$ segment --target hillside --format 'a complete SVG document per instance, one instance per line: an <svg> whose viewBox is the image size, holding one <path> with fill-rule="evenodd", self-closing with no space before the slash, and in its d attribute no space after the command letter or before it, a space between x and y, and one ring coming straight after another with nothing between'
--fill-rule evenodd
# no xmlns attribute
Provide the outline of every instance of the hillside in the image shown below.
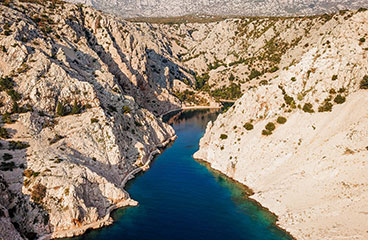
<svg viewBox="0 0 368 240"><path fill-rule="evenodd" d="M367 213L366 203L368 195L365 190L368 183L366 174L368 121L366 116L368 69L367 64L368 46L365 40L368 32L368 14L365 10L351 14L349 18L340 16L326 24L318 31L312 30L307 38L287 54L292 59L291 64L275 72L275 77L267 79L267 84L251 88L241 97L229 111L219 116L215 122L208 124L206 132L200 143L200 149L193 157L209 162L211 166L252 189L254 193L251 197L273 212L279 217L278 224L289 232L297 239L367 239Z"/></svg>
<svg viewBox="0 0 368 240"><path fill-rule="evenodd" d="M363 0L340 0L336 1L322 0L317 1L311 0L269 0L261 1L247 0L243 1L235 0L203 0L199 1L191 0L178 0L174 1L164 0L141 0L137 1L127 0L117 0L113 1L99 0L70 0L70 2L87 4L101 10L115 14L122 17L174 17L188 15L197 15L201 16L205 15L226 16L290 16L311 15L335 12L339 10L350 9L357 9L361 7L368 6L367 2Z"/></svg>
<svg viewBox="0 0 368 240"><path fill-rule="evenodd" d="M300 114L304 120L307 115L298 108L318 109L317 105L329 110L334 99L339 102L346 98L347 106L365 104L356 100L348 104L354 94L366 94L361 89L358 93L360 81L367 72L366 13L363 8L357 11L341 11L336 14L311 17L242 18L186 23L130 22L85 6L55 1L4 1L0 6L0 111L2 115L0 129L0 237L7 239L62 237L80 235L89 228L97 228L112 223L109 212L118 207L137 204L124 189L125 183L139 171L148 169L151 158L176 136L171 126L162 122L161 115L175 109L197 106L219 107L218 100L238 100L236 106L214 123L229 121L243 122L252 120L255 127L282 113L290 120L294 114ZM204 151L224 153L211 138L210 150L205 148L206 140L202 140L201 157L206 158ZM229 144L230 137L223 141ZM210 128L204 139L209 137ZM348 147L355 153L354 147Z"/></svg>

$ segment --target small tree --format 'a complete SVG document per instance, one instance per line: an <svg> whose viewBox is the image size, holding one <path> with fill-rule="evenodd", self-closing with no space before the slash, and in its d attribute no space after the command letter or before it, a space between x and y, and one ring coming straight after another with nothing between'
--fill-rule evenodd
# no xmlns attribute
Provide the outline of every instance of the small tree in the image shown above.
<svg viewBox="0 0 368 240"><path fill-rule="evenodd" d="M40 204L46 195L46 187L40 183L39 183L35 185L34 186L31 192L31 199L35 202Z"/></svg>
<svg viewBox="0 0 368 240"><path fill-rule="evenodd" d="M343 96L339 94L334 98L334 102L338 104L341 104L345 102L346 98Z"/></svg>
<svg viewBox="0 0 368 240"><path fill-rule="evenodd" d="M71 114L76 114L80 113L80 109L81 110L79 105L75 99L72 109Z"/></svg>
<svg viewBox="0 0 368 240"><path fill-rule="evenodd" d="M266 129L272 132L275 128L275 124L271 122L267 123L267 125L265 127Z"/></svg>
<svg viewBox="0 0 368 240"><path fill-rule="evenodd" d="M228 138L229 137L225 134L221 134L220 136L220 140L221 138L223 140Z"/></svg>
<svg viewBox="0 0 368 240"><path fill-rule="evenodd" d="M248 122L244 124L244 128L249 131L253 129L254 128L252 124L249 122Z"/></svg>
<svg viewBox="0 0 368 240"><path fill-rule="evenodd" d="M368 75L365 75L360 83L360 89L368 89Z"/></svg>
<svg viewBox="0 0 368 240"><path fill-rule="evenodd" d="M286 123L287 119L285 117L279 116L277 119L277 123L282 124Z"/></svg>
<svg viewBox="0 0 368 240"><path fill-rule="evenodd" d="M311 103L305 103L303 107L303 111L306 112L310 113L314 113L313 106Z"/></svg>
<svg viewBox="0 0 368 240"><path fill-rule="evenodd" d="M64 106L63 106L62 102L58 101L56 109L56 114L59 116L64 116L65 112Z"/></svg>

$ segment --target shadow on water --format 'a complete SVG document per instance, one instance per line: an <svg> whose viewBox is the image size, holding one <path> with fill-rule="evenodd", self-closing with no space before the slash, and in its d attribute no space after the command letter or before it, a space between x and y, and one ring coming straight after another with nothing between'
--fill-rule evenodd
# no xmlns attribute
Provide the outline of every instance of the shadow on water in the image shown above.
<svg viewBox="0 0 368 240"><path fill-rule="evenodd" d="M101 229L88 231L85 235L72 239L113 239L162 240L207 239L282 240L288 240L293 238L275 225L277 217L248 197L252 192L251 190L209 167L207 163L194 160L192 156L194 152L198 150L198 142L203 135L208 122L216 119L218 112L209 110L196 110L174 114L169 118L176 117L173 126L179 138L153 161L150 169L146 172L137 175L135 179L126 184L126 190L131 194L132 198L139 202L139 206L119 209L112 213L115 223L108 227Z"/></svg>

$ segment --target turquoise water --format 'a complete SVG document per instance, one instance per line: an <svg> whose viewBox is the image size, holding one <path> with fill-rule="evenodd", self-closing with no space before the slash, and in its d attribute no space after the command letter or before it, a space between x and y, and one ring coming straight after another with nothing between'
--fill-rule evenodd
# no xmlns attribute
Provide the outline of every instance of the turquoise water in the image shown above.
<svg viewBox="0 0 368 240"><path fill-rule="evenodd" d="M129 182L126 188L132 198L139 202L139 206L116 210L112 215L115 221L113 225L102 229L89 231L84 235L75 239L113 239L136 240L166 240L227 239L274 240L293 239L274 225L275 218L253 201L246 198L246 188L209 169L202 163L195 161L191 156L198 148L199 141L204 132L207 121L215 119L216 114L205 111L192 111L180 115L174 122L173 126L178 136L177 140L162 153L152 164L150 169L143 174L139 174L135 179Z"/></svg>

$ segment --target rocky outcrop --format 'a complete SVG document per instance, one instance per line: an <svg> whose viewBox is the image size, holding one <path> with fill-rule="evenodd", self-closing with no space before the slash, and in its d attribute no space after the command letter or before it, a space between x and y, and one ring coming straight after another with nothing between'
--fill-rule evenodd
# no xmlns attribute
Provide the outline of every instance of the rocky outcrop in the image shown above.
<svg viewBox="0 0 368 240"><path fill-rule="evenodd" d="M154 153L159 153L158 149L164 146L176 136L172 127L162 122L159 115L167 111L181 107L181 102L170 92L173 79L193 81L193 77L186 68L178 66L171 54L165 37L157 35L148 24L138 26L98 12L90 8L59 2L42 2L38 3L12 2L0 5L0 95L2 119L0 131L0 174L1 178L0 213L1 229L0 238L11 239L57 238L78 235L90 228L97 228L111 223L110 212L115 208L137 204L124 190L125 182L139 171L146 169Z"/></svg>
<svg viewBox="0 0 368 240"><path fill-rule="evenodd" d="M365 190L368 183L368 179L365 173L368 153L367 146L368 125L366 108L368 93L365 86L368 79L366 34L368 29L368 12L358 12L337 24L325 25L320 35L312 32L303 52L299 58L291 54L299 48L291 49L288 55L295 59L290 65L277 71L275 77L268 80L267 84L251 88L241 97L229 111L219 116L217 120L208 124L206 132L200 143L200 149L193 157L209 162L212 167L253 189L254 193L251 197L278 216L278 224L289 232L297 239L367 239L367 209L365 205L368 195Z"/></svg>

